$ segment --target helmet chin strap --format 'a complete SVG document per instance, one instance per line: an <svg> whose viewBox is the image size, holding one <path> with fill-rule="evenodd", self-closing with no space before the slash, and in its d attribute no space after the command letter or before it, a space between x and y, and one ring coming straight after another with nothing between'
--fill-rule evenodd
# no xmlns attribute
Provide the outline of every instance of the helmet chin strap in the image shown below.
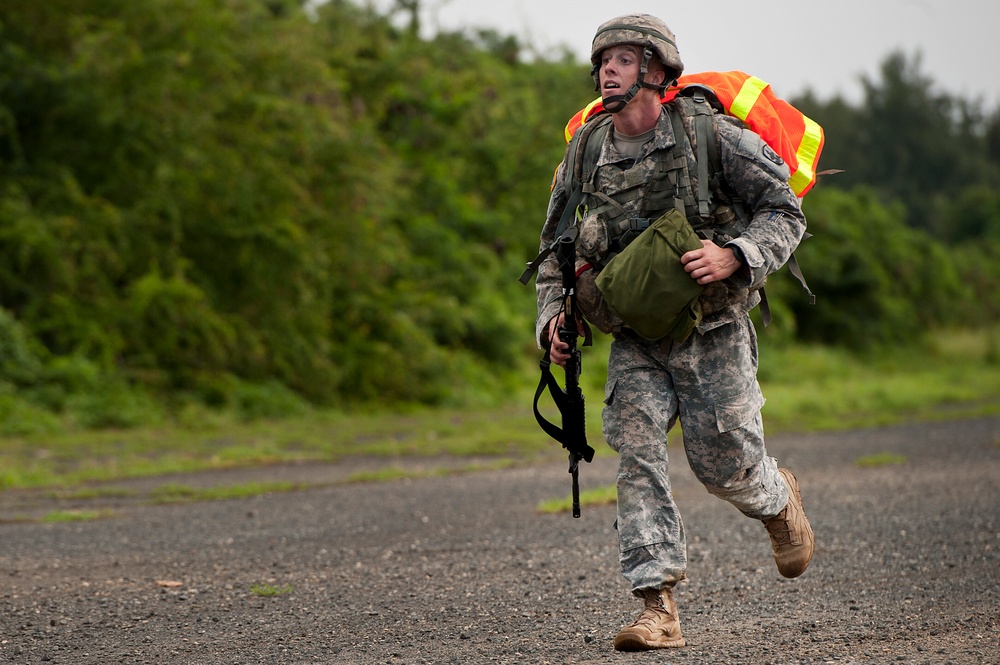
<svg viewBox="0 0 1000 665"><path fill-rule="evenodd" d="M637 80L623 95L615 95L607 97L603 101L604 109L613 114L620 113L639 92L643 88L655 90L662 95L666 89L667 85L661 85L646 83L645 77L648 72L648 65L653 55L652 49L647 45L643 52L643 58ZM597 90L600 93L598 66L595 64L593 73Z"/></svg>
<svg viewBox="0 0 1000 665"><path fill-rule="evenodd" d="M634 95L627 95L616 95L607 97L603 101L603 106L605 110L612 114L618 113L624 109Z"/></svg>

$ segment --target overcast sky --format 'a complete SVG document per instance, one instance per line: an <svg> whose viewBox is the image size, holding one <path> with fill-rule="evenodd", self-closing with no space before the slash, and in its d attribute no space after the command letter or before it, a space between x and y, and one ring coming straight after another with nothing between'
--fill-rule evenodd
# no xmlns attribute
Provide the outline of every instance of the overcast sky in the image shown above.
<svg viewBox="0 0 1000 665"><path fill-rule="evenodd" d="M596 27L607 19L627 13L642 12L659 15L675 33L686 72L739 69L768 81L779 96L790 97L810 88L824 100L838 93L854 103L860 99L860 78L864 75L878 81L878 67L889 53L898 49L910 56L922 53L922 71L947 92L969 99L981 98L990 110L1000 106L1000 35L1000 3L992 0L804 0L797 2L769 0L716 0L599 2L595 0L421 0L424 30L430 35L438 29L489 28L514 36L546 53L565 45L582 60L589 59L589 47ZM368 0L381 10L394 6L394 0Z"/></svg>

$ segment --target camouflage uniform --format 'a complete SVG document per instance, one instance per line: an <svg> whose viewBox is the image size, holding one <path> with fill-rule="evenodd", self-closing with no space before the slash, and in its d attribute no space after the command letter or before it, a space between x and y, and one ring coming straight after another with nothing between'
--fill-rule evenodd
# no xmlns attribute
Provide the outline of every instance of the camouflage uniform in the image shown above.
<svg viewBox="0 0 1000 665"><path fill-rule="evenodd" d="M719 146L724 178L747 208L749 221L732 233L714 236L717 245L733 248L745 266L726 280L708 285L700 299L704 316L696 331L682 343L648 342L627 329L604 305L593 283L594 271L584 272L577 287L581 309L596 326L613 335L603 416L605 439L620 455L618 478L618 530L622 571L634 590L666 587L686 576L686 548L682 521L672 499L668 474L667 433L680 419L689 466L710 492L729 502L751 518L775 516L788 502L788 490L765 448L760 411L764 401L756 378L758 342L748 312L761 301L758 291L768 275L784 264L803 236L806 224L798 200L787 183L788 169L760 137L729 116L718 115ZM609 131L598 159L595 188L611 197L623 183L639 178L650 179L654 168L653 151L670 149L676 142L668 115L662 112L653 136L632 165L614 146ZM537 340L544 339L549 321L560 312L561 276L552 256L541 265L536 283L538 299ZM577 262L600 264L608 250L607 230L600 217L587 215L581 220ZM569 183L564 161L557 174L540 240L542 249L550 245L567 200ZM686 158L691 191L697 191L694 149L688 141ZM694 136L691 116L684 116L689 136Z"/></svg>

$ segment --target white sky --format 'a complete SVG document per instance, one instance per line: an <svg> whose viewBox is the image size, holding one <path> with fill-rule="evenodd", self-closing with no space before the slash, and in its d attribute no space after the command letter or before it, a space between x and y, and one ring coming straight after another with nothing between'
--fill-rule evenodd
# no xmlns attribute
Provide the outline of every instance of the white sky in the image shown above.
<svg viewBox="0 0 1000 665"><path fill-rule="evenodd" d="M589 48L596 26L608 19L631 12L651 13L665 20L676 35L686 72L739 69L770 82L777 95L790 98L810 87L822 100L838 93L854 103L861 99L861 75L879 81L878 68L890 51L901 50L909 56L922 53L922 72L947 92L968 99L982 99L989 111L1000 106L1000 45L997 33L1000 26L1000 3L990 0L806 0L797 2L770 0L688 0L684 2L633 0L621 3L592 0L420 0L423 30L431 35L439 29L491 28L504 35L513 35L544 53L565 45L583 61L589 60ZM383 12L394 5L396 0L368 0Z"/></svg>

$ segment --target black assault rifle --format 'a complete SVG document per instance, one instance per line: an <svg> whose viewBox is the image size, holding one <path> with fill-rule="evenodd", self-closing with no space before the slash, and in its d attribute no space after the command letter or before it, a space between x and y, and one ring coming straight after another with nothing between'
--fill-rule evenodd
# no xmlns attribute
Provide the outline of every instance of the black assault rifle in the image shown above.
<svg viewBox="0 0 1000 665"><path fill-rule="evenodd" d="M563 324L558 329L559 338L569 345L569 358L565 365L565 390L561 389L551 371L550 348L546 350L540 363L541 377L534 397L533 408L536 420L544 431L569 451L569 472L572 476L572 501L574 518L580 518L579 476L578 471L580 459L591 462L595 452L587 443L586 437L584 397L579 385L581 370L581 353L577 345L578 337L576 291L575 246L578 229L574 224L568 228L530 264L520 278L521 283L526 285L543 260L554 251L557 258L562 276L562 306L560 311L564 315ZM558 427L544 418L539 411L538 404L541 395L547 387L561 415L562 427Z"/></svg>

